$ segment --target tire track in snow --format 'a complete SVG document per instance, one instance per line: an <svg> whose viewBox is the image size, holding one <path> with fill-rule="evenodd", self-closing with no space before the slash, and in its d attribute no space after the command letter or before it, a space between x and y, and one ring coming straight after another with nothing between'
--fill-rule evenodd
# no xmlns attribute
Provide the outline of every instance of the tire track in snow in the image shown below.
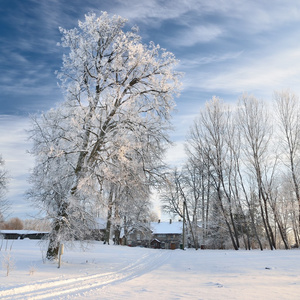
<svg viewBox="0 0 300 300"><path fill-rule="evenodd" d="M171 252L167 250L154 250L149 252L127 266L117 271L101 274L85 275L78 277L63 279L59 278L51 281L44 281L12 288L0 291L0 299L13 299L15 300L20 299L63 299L63 297L78 296L84 292L88 292L111 285L127 281L143 275L161 266L170 256Z"/></svg>

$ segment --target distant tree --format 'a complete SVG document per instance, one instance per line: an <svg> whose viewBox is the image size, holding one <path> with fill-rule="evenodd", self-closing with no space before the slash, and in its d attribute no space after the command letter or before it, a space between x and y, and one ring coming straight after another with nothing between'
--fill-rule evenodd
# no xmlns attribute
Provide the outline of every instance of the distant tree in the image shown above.
<svg viewBox="0 0 300 300"><path fill-rule="evenodd" d="M34 144L32 152L36 159L36 165L31 179L33 184L30 194L35 201L39 201L39 194L43 193L40 202L53 221L47 257L51 259L57 256L59 244L62 239L82 239L80 232L85 232L85 226L89 224L93 214L96 192L102 192L107 183L123 188L128 185L122 182L124 178L134 178L143 174L143 181L152 184L155 177L159 175L162 164L162 158L168 138L168 134L170 113L173 107L173 95L178 92L178 73L174 71L176 61L173 55L153 43L148 46L141 43L141 39L134 28L126 33L122 29L126 23L125 19L115 16L111 18L104 12L99 18L94 14L87 15L84 22L79 21L78 27L70 30L61 29L62 37L62 46L69 49L69 53L63 57L63 66L58 75L66 95L66 101L59 107L34 120L31 134ZM120 177L118 170L122 170Z"/></svg>
<svg viewBox="0 0 300 300"><path fill-rule="evenodd" d="M1 225L4 221L4 217L2 213L0 211L0 223Z"/></svg>
<svg viewBox="0 0 300 300"><path fill-rule="evenodd" d="M22 220L16 217L15 218L11 218L11 219L4 223L4 229L15 230L22 230L24 228Z"/></svg>
<svg viewBox="0 0 300 300"><path fill-rule="evenodd" d="M159 218L157 212L153 211L150 211L149 220L151 222L157 222Z"/></svg>
<svg viewBox="0 0 300 300"><path fill-rule="evenodd" d="M7 191L8 178L8 174L4 167L4 161L0 153L0 223L2 218L3 219L4 219L4 215L7 211L9 208L9 204L7 200L6 198L5 200L5 195Z"/></svg>
<svg viewBox="0 0 300 300"><path fill-rule="evenodd" d="M291 179L289 180L292 192L287 194L287 195L291 196L289 207L294 202L294 206L297 206L290 215L292 218L293 230L296 244L299 248L300 242L300 176L299 172L300 156L300 105L298 96L288 90L284 91L274 93L274 98L276 102L276 106L279 122L278 122L281 135L280 142L284 164L288 166L288 175Z"/></svg>
<svg viewBox="0 0 300 300"><path fill-rule="evenodd" d="M6 229L4 228L5 224L5 221L3 216L0 211L0 229Z"/></svg>
<svg viewBox="0 0 300 300"><path fill-rule="evenodd" d="M300 108L298 96L288 91L275 92L274 96L276 103L276 114L268 108L265 102L247 94L242 95L236 105L225 105L218 97L213 97L200 111L200 115L191 126L186 145L187 160L184 166L180 171L176 170L166 177L162 199L164 203L164 208L170 213L174 213L182 217L186 216L188 223L192 224L195 220L201 220L203 231L202 239L210 248L230 247L230 239L234 250L243 245L246 249L257 248L263 249L269 246L270 249L281 248L289 249L290 245L299 246L300 242L300 174L299 170L300 162Z"/></svg>
<svg viewBox="0 0 300 300"><path fill-rule="evenodd" d="M150 194L147 190L146 192L133 186L132 188L127 188L123 189L120 195L119 202L117 208L119 219L121 222L121 228L124 229L125 237L126 237L130 230L137 229L142 230L148 227L149 221L150 223L151 207Z"/></svg>
<svg viewBox="0 0 300 300"><path fill-rule="evenodd" d="M269 150L272 133L272 125L269 120L269 116L263 102L258 100L253 95L244 94L240 99L238 114L239 116L239 124L243 139L243 147L246 163L255 181L257 197L259 204L260 210L265 232L271 249L276 248L275 237L270 218L271 217L269 203L270 195L267 187L270 182L270 177L273 173L268 172L271 166L267 164L272 161Z"/></svg>
<svg viewBox="0 0 300 300"><path fill-rule="evenodd" d="M192 169L191 166L186 166L180 172L176 169L165 178L165 185L162 193L161 194L161 198L163 205L164 210L180 217L187 225L189 236L195 249L197 250L199 246L198 227L199 215L200 207L201 187L200 176L198 176L196 168Z"/></svg>
<svg viewBox="0 0 300 300"><path fill-rule="evenodd" d="M234 220L234 215L238 208L237 197L235 189L236 182L235 167L233 158L233 146L229 141L234 138L234 133L232 124L233 116L232 110L228 106L224 104L222 100L214 96L200 112L199 116L192 127L192 132L191 136L193 140L193 144L201 155L202 163L206 165L207 170L211 187L213 189L214 199L218 202L219 208L226 225L228 233L234 249L239 250L239 235L236 224Z"/></svg>
<svg viewBox="0 0 300 300"><path fill-rule="evenodd" d="M44 218L42 219L27 219L23 220L23 223L24 229L28 230L32 230L39 231L49 232L51 228L51 225L48 219Z"/></svg>

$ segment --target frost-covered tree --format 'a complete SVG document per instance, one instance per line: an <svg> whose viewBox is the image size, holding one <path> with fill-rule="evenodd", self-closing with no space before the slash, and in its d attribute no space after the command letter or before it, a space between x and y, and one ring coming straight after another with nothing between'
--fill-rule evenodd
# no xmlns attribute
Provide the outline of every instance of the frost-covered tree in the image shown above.
<svg viewBox="0 0 300 300"><path fill-rule="evenodd" d="M242 146L249 170L251 172L256 183L256 192L258 196L260 211L267 239L269 243L270 249L276 248L274 229L272 227L269 203L271 195L270 190L271 182L273 182L274 170L274 163L276 166L276 160L274 157L275 151L271 157L269 149L270 149L272 134L272 126L269 120L270 116L264 106L264 102L260 101L253 96L244 93L240 100L238 111L239 123L242 134ZM276 149L274 146L273 151Z"/></svg>
<svg viewBox="0 0 300 300"><path fill-rule="evenodd" d="M129 230L140 226L145 220L149 219L150 211L150 194L151 180L143 170L136 163L129 163L134 166L134 169L130 170L131 166L127 164L125 169L123 164L117 163L121 167L114 171L114 176L119 180L111 180L102 185L103 190L103 194L107 209L106 243L109 243L109 239L112 234L113 233L116 238L119 234L121 229L123 228L125 233ZM133 161L138 158L133 156L130 161Z"/></svg>
<svg viewBox="0 0 300 300"><path fill-rule="evenodd" d="M284 164L288 166L288 173L291 179L292 180L284 180L287 182L291 181L292 192L291 194L291 202L298 208L293 210L293 214L289 214L294 217L292 221L295 239L295 243L298 247L300 244L300 185L299 166L300 160L299 161L300 151L300 110L299 97L288 90L284 91L274 93L274 98L276 102L277 113L279 121L280 139L282 151L281 156ZM294 224L299 224L295 226Z"/></svg>
<svg viewBox="0 0 300 300"><path fill-rule="evenodd" d="M108 215L110 222L111 228L107 228L107 243L109 233L112 233L117 244L119 243L121 230L124 234L125 239L132 230L137 229L142 231L149 228L151 203L150 198L150 192L141 188L141 187L132 185L134 186L128 186L121 188L120 187L116 188L115 193L114 202L109 207L109 211Z"/></svg>
<svg viewBox="0 0 300 300"><path fill-rule="evenodd" d="M197 250L199 246L199 239L198 228L200 220L201 200L202 188L198 171L190 165L186 164L181 171L176 170L176 169L165 178L165 183L164 188L161 193L161 199L163 203L163 207L165 211L178 216L183 219L183 220L187 226L188 237L191 241L193 246Z"/></svg>
<svg viewBox="0 0 300 300"><path fill-rule="evenodd" d="M56 257L61 237L74 239L84 224L88 224L89 215L92 210L90 202L97 190L101 192L106 181L125 187L123 178L133 180L145 176L140 180L151 184L153 179L160 173L161 161L168 138L170 113L174 105L172 96L178 93L179 74L173 70L177 62L173 54L152 43L148 45L142 44L136 28L126 32L122 31L127 21L119 16L110 17L105 11L98 17L94 14L88 14L83 22L79 21L78 27L70 30L61 29L62 37L61 46L69 50L63 57L63 66L58 74L66 99L61 106L34 120L31 136L34 141L33 153L38 161L33 173L33 196L38 188L50 190L44 196L47 213L51 212L53 223L47 258Z"/></svg>
<svg viewBox="0 0 300 300"><path fill-rule="evenodd" d="M220 211L225 222L233 246L236 251L239 247L239 234L234 219L234 215L237 209L237 198L234 189L235 173L233 159L233 149L230 141L234 136L234 131L232 110L222 102L222 100L214 96L210 101L206 103L205 108L200 111L200 115L195 122L191 130L191 134L190 149L198 158L208 171L210 184L215 193L215 199L218 203Z"/></svg>
<svg viewBox="0 0 300 300"><path fill-rule="evenodd" d="M28 195L35 205L52 221L52 229L50 233L50 240L54 240L48 250L47 256L51 259L58 251L59 242L66 240L71 241L76 238L81 240L88 235L89 225L92 221L92 215L84 208L91 205L91 199L83 193L77 201L70 202L66 210L66 200L74 178L74 164L76 160L76 147L72 143L76 143L76 132L69 121L73 118L67 108L63 106L56 109L53 109L39 117L32 117L32 128L30 132L33 145L32 153L35 157L35 166L32 172L30 180L32 187L28 192ZM63 149L68 149L68 152L63 152ZM70 215L74 216L71 218L67 217Z"/></svg>

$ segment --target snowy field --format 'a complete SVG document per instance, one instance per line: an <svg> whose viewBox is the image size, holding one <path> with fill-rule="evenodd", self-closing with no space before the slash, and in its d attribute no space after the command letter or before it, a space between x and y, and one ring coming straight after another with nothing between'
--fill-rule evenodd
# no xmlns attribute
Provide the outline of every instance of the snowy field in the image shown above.
<svg viewBox="0 0 300 300"><path fill-rule="evenodd" d="M92 248L84 252L75 249L71 250L67 249L62 257L62 264L59 270L56 262L43 262L44 253L37 241L29 240L16 240L3 243L0 254L2 265L0 272L0 299L119 299L257 299L300 299L300 250L259 251L191 250L161 250L104 245L100 243L95 243ZM7 265L10 246L12 259L15 265L7 276L3 265Z"/></svg>

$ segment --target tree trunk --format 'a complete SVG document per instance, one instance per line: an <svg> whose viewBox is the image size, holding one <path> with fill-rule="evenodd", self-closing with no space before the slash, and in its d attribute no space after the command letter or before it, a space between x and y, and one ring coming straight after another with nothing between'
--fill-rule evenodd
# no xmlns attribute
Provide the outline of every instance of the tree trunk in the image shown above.
<svg viewBox="0 0 300 300"><path fill-rule="evenodd" d="M46 257L49 260L54 260L58 258L59 248L60 244L56 242L56 240L54 236L50 236L49 244L48 247Z"/></svg>
<svg viewBox="0 0 300 300"><path fill-rule="evenodd" d="M107 222L106 226L105 239L105 244L106 242L109 246L110 235L111 229L111 223L112 211L112 207L109 207L108 209Z"/></svg>
<svg viewBox="0 0 300 300"><path fill-rule="evenodd" d="M217 194L218 192L218 198L221 210L223 214L225 222L227 226L229 232L230 238L232 242L233 248L236 250L240 249L239 248L235 240L234 235L232 231L232 229L229 222L228 222L225 209L222 203L222 199L220 194L220 190L218 188Z"/></svg>
<svg viewBox="0 0 300 300"><path fill-rule="evenodd" d="M60 242L58 239L58 236L62 229L64 225L63 222L65 222L68 218L67 207L68 209L68 204L67 202L63 202L57 217L54 222L52 230L50 234L48 247L46 257L49 260L53 260L58 258L58 254L59 250Z"/></svg>
<svg viewBox="0 0 300 300"><path fill-rule="evenodd" d="M111 221L113 209L113 202L114 188L115 187L111 186L108 200L108 204L107 221L105 237L105 243L109 244L110 235L111 229Z"/></svg>

